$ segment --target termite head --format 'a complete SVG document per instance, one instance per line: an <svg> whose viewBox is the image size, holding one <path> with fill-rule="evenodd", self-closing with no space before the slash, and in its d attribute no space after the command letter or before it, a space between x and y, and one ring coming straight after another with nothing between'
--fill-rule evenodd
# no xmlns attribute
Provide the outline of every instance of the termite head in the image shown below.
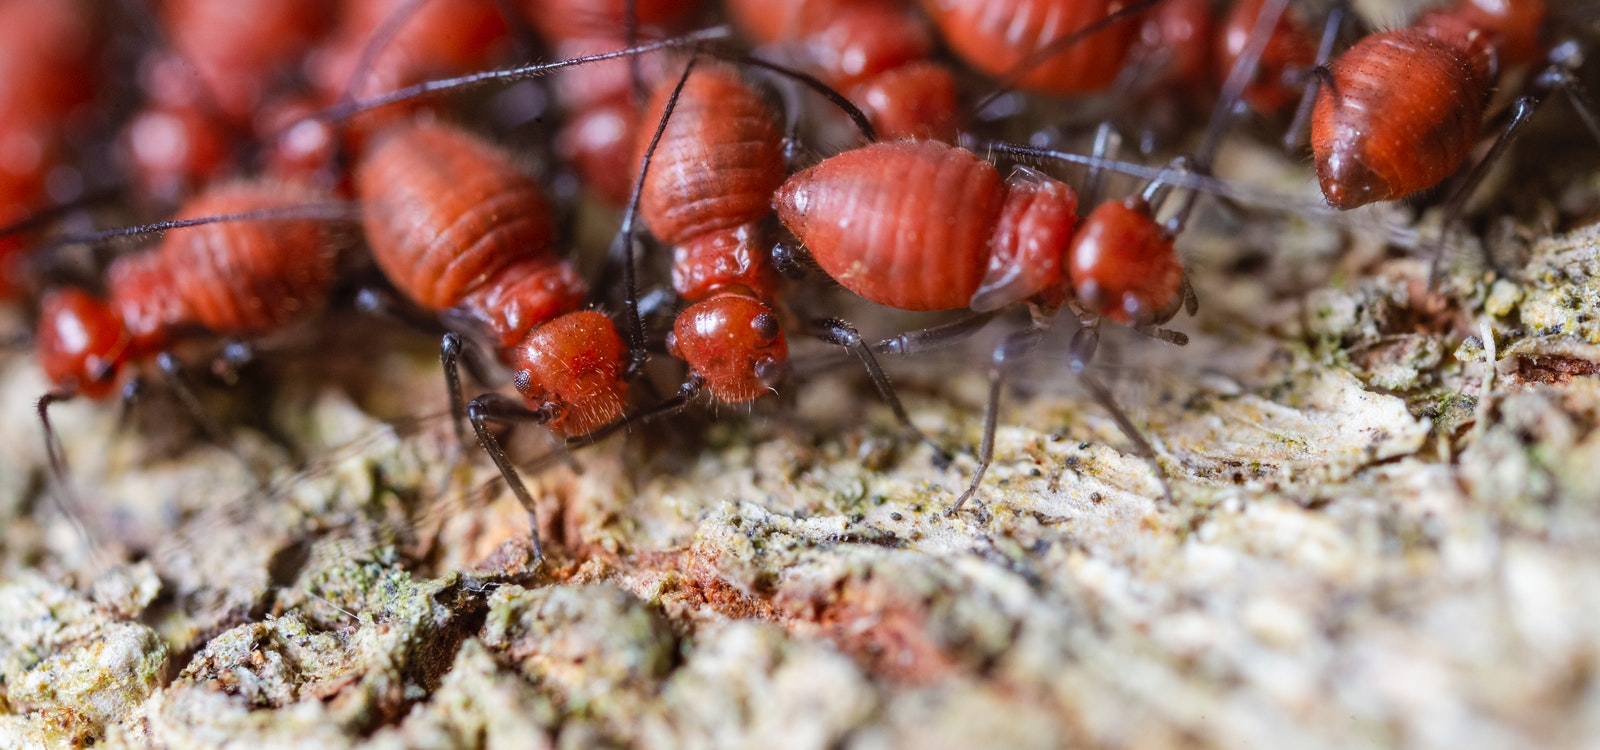
<svg viewBox="0 0 1600 750"><path fill-rule="evenodd" d="M1160 324L1172 318L1183 305L1184 272L1174 249L1174 239L1155 221L1149 205L1142 197L1133 196L1123 201L1102 203L1085 221L1069 249L1069 273L1075 300L1086 311L1126 325L1143 326Z"/></svg>
<svg viewBox="0 0 1600 750"><path fill-rule="evenodd" d="M787 344L776 314L771 308L752 296L730 291L701 301L685 309L677 318L668 342L672 355L685 361L692 372L702 378L713 397L721 402L740 403L750 401L776 388L788 371Z"/></svg>
<svg viewBox="0 0 1600 750"><path fill-rule="evenodd" d="M548 415L546 426L558 433L570 435L587 434L620 418L624 410L626 385L623 376L627 348L610 318L593 310L563 315L534 330L516 349L514 382L530 408Z"/></svg>
<svg viewBox="0 0 1600 750"><path fill-rule="evenodd" d="M131 339L120 320L107 303L79 289L69 287L52 291L43 298L35 342L40 362L47 376L56 388L94 398L110 396L117 384L120 367L127 361Z"/></svg>

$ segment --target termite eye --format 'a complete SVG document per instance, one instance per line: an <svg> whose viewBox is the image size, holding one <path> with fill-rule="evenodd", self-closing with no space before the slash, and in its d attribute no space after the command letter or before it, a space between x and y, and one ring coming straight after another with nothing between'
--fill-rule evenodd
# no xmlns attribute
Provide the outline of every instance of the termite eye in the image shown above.
<svg viewBox="0 0 1600 750"><path fill-rule="evenodd" d="M779 323L775 315L768 313L761 313L752 319L751 325L760 337L768 341L775 339L780 333Z"/></svg>
<svg viewBox="0 0 1600 750"><path fill-rule="evenodd" d="M783 368L775 358L765 357L753 362L753 371L756 377L763 386L774 389L780 382L784 376Z"/></svg>

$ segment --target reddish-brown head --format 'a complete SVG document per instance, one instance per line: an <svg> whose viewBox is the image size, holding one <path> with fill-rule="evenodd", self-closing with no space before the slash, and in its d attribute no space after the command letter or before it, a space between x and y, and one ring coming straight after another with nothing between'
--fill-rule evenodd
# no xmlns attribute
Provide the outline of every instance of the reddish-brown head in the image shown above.
<svg viewBox="0 0 1600 750"><path fill-rule="evenodd" d="M788 365L786 340L774 310L755 298L740 293L724 293L691 305L679 314L669 339L670 353L687 363L691 372L701 377L714 399L727 403L741 403L753 400L775 389L786 373Z"/></svg>
<svg viewBox="0 0 1600 750"><path fill-rule="evenodd" d="M47 376L56 388L95 398L108 397L115 390L120 369L130 358L130 339L120 320L106 303L81 290L69 287L51 291L43 297L35 342L38 357Z"/></svg>
<svg viewBox="0 0 1600 750"><path fill-rule="evenodd" d="M1095 209L1082 225L1069 250L1069 273L1075 298L1085 310L1123 324L1154 325L1170 319L1182 306L1184 272L1174 249L1174 240L1156 222L1147 203L1135 195L1122 202L1105 202Z"/></svg>
<svg viewBox="0 0 1600 750"><path fill-rule="evenodd" d="M609 317L594 311L580 311L561 316L533 331L516 349L514 382L531 408L550 410L553 415L547 426L555 432L571 435L587 434L620 418L625 406L626 384L623 379L626 347Z"/></svg>

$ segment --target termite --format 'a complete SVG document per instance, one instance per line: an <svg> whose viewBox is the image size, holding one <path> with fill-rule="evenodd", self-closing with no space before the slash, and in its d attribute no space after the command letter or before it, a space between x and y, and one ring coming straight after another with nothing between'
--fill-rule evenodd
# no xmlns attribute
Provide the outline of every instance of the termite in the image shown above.
<svg viewBox="0 0 1600 750"><path fill-rule="evenodd" d="M1311 143L1319 183L1329 204L1342 210L1407 196L1436 186L1461 169L1479 138L1491 93L1505 70L1537 63L1543 49L1540 39L1548 12L1542 0L1489 1L1459 0L1452 6L1425 12L1411 27L1369 34L1322 71L1311 120ZM1511 118L1489 150L1445 202L1442 231L1433 252L1433 277L1437 279L1445 234L1488 169L1507 148L1551 88L1564 88L1582 121L1600 142L1600 127L1595 110L1570 68L1576 57L1571 44L1552 49L1550 64L1533 79L1534 91L1513 102Z"/></svg>
<svg viewBox="0 0 1600 750"><path fill-rule="evenodd" d="M877 0L849 2L834 0L786 0L777 3L758 0L728 0L724 6L742 28L760 44L785 48L794 62L817 73L823 82L844 94L862 108L878 131L888 138L917 137L953 139L958 116L956 82L950 69L933 58L935 39L920 17L902 0Z"/></svg>
<svg viewBox="0 0 1600 750"><path fill-rule="evenodd" d="M74 286L52 289L43 295L34 343L39 361L53 387L37 404L54 473L64 483L65 465L47 412L53 403L80 397L103 399L138 381L125 377L132 366L154 360L180 400L212 438L226 444L183 382L180 363L170 348L197 335L231 339L256 338L302 320L323 304L334 278L337 249L329 219L344 218L349 212L304 186L260 181L240 181L212 187L186 203L173 221L109 233L95 239L160 230L171 231L156 248L118 257L105 270L106 297L102 298ZM227 346L229 358L235 364L249 358L247 343Z"/></svg>

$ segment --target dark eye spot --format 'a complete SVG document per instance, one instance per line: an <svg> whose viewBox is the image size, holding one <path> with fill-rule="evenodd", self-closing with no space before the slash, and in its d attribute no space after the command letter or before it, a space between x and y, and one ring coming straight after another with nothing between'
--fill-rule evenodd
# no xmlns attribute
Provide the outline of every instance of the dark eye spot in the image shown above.
<svg viewBox="0 0 1600 750"><path fill-rule="evenodd" d="M753 371L759 382L768 387L776 387L782 379L784 374L784 368L774 358L764 357L753 363Z"/></svg>
<svg viewBox="0 0 1600 750"><path fill-rule="evenodd" d="M779 323L775 315L768 313L761 313L752 319L751 326L762 338L769 341L774 339L779 335L780 331Z"/></svg>

